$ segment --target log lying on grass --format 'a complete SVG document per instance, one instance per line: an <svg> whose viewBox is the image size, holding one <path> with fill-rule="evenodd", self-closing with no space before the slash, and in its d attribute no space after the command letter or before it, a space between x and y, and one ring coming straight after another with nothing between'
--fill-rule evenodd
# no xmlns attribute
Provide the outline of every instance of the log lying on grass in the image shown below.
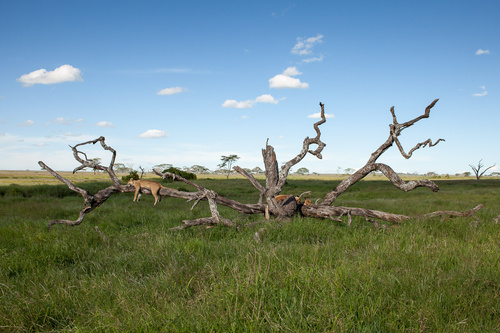
<svg viewBox="0 0 500 333"><path fill-rule="evenodd" d="M404 158L409 159L416 150L427 146L431 147L445 140L439 139L433 143L431 138L417 144L406 153L398 138L403 130L430 116L430 112L439 99L435 99L425 110L424 114L404 123L398 123L393 106L390 110L393 119L387 140L372 154L365 165L340 183L317 204L311 205L302 205L293 200L284 200L278 203L275 198L283 189L291 168L301 162L308 153L320 159L326 144L321 141L321 133L319 126L326 122L324 104L320 103L321 119L313 125L316 134L314 138L305 137L302 148L298 154L279 168L274 148L266 142L266 147L262 151L265 168L266 186L261 185L254 176L238 166L233 168L248 179L260 193L259 200L256 204L243 203L220 196L214 191L206 189L200 185L176 175L154 171L159 176L165 179L174 177L196 188L196 192L183 191L162 187L159 192L160 196L179 198L195 202L191 210L201 201L208 201L212 216L193 220L182 220L183 224L173 229L181 229L202 225L222 225L232 227L238 226L232 220L221 217L216 205L223 205L245 214L270 214L280 219L289 218L299 212L306 217L337 220L347 219L349 225L353 216L360 216L376 224L376 220L398 223L414 218L428 218L436 216L463 217L472 217L483 205L479 205L467 212L439 211L412 217L363 208L332 206L336 199L353 185L374 171L380 171L399 189L406 192L419 187L426 187L435 192L439 191L438 185L428 179L404 182L389 165L375 162L385 151L395 144ZM84 142L72 147L74 157L81 164L73 172L89 168L107 173L114 184L93 194L76 186L53 170L43 162L39 162L40 166L83 197L85 207L81 210L77 219L73 221L60 219L49 221L48 228L55 224L78 225L83 222L86 215L102 204L114 193L134 192L134 187L121 184L113 169L116 157L116 151L105 143L105 138L101 136L95 140ZM89 159L85 153L79 150L84 145L100 143L103 149L112 153L109 166L100 165L96 159ZM150 193L150 189L142 188L142 193ZM265 197L266 204L262 203ZM310 149L315 145L316 149Z"/></svg>

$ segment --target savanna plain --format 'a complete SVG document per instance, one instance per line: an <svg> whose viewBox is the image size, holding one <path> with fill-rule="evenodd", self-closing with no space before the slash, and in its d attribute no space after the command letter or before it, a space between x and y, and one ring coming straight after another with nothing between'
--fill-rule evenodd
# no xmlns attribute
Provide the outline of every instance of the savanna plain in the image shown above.
<svg viewBox="0 0 500 333"><path fill-rule="evenodd" d="M83 206L82 198L44 172L2 174L0 178L0 332L50 331L59 332L396 332L500 332L500 224L495 219L500 213L500 179L438 179L439 193L421 187L405 194L383 179L369 178L356 184L336 201L336 205L359 207L415 216L438 210L466 211L481 203L485 206L472 218L445 219L438 217L422 220L415 218L398 225L390 224L378 228L361 218L354 218L350 226L343 222L295 217L289 221L266 221L263 215L244 215L219 205L221 215L236 222L240 228L217 226L212 228L194 227L184 230L170 230L183 220L210 216L208 204L202 201L191 211L192 204L179 199L165 198L155 207L151 195L143 195L141 202L132 202L133 193L116 194L87 216L80 226L54 225L50 231L45 227L51 219L76 219ZM257 203L258 193L248 181L234 177L214 179L208 176L196 181L223 196L246 203ZM289 178L283 194L293 194L311 191L311 200L321 198L339 183L339 178L317 177ZM83 173L73 180L92 193L111 184L103 176ZM181 182L162 182L164 186L189 191L196 190ZM253 236L260 230L262 238L257 242Z"/></svg>

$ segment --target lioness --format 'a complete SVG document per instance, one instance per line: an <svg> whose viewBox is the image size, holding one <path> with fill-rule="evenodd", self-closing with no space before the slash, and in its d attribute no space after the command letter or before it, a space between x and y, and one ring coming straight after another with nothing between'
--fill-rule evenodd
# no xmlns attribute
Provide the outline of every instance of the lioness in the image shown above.
<svg viewBox="0 0 500 333"><path fill-rule="evenodd" d="M290 196L291 195L276 195L275 198L276 201L279 202L285 200L286 198ZM300 198L299 196L295 196L295 199L298 204L300 204Z"/></svg>
<svg viewBox="0 0 500 333"><path fill-rule="evenodd" d="M158 201L161 201L161 197L159 193L160 189L164 186L162 186L158 183L153 181L143 180L138 180L130 179L127 185L131 185L135 187L135 192L133 201L136 201L136 199L140 200L140 195L141 197L140 191L141 187L150 189L155 199L154 205L156 205Z"/></svg>
<svg viewBox="0 0 500 333"><path fill-rule="evenodd" d="M291 195L276 195L275 198L277 202L280 202L284 200ZM303 205L312 205L311 199L307 197L305 200ZM297 204L301 204L300 197L301 196L295 196L295 201L296 199Z"/></svg>

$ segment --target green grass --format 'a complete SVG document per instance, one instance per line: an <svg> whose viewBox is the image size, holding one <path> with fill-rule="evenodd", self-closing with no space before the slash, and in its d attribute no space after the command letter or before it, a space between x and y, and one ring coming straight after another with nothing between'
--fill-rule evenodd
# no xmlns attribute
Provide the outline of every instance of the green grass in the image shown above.
<svg viewBox="0 0 500 333"><path fill-rule="evenodd" d="M442 191L436 194L421 188L405 194L384 181L362 181L339 198L336 204L377 209L397 213L416 215L436 210L468 210L480 203L486 205L478 214L480 221L460 218L449 220L439 218L422 221L412 220L396 227L377 229L362 219L354 218L351 228L340 222L295 217L291 222L266 222L260 215L246 216L219 206L222 215L240 224L262 221L253 227L236 229L221 227L170 231L184 219L193 219L210 215L206 202L202 202L191 212L191 204L178 199L165 198L155 207L152 196L144 196L140 203L132 203L132 193L115 195L88 216L79 227L56 225L48 232L46 225L50 219L62 218L75 219L82 206L82 199L61 185L39 186L0 186L0 331L125 332L129 331L206 332L494 332L500 331L500 227L492 219L500 213L500 180L480 180L438 181ZM255 203L259 196L247 181L240 179L201 179L199 183L228 197L243 202ZM313 201L333 189L338 181L297 179L289 180L284 193L300 193L311 189ZM108 184L88 182L80 185L94 192ZM252 235L261 228L266 228L262 242L256 244ZM166 186L191 190L186 184L170 182Z"/></svg>

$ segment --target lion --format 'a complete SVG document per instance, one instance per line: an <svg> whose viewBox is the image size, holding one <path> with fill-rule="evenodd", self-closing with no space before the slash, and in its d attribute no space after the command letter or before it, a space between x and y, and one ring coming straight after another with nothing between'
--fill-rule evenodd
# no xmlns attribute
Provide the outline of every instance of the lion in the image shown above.
<svg viewBox="0 0 500 333"><path fill-rule="evenodd" d="M274 197L277 202L279 202L283 201L287 198L291 196L292 195L277 195ZM294 196L297 203L300 204L300 197L296 195L297 196Z"/></svg>
<svg viewBox="0 0 500 333"><path fill-rule="evenodd" d="M161 186L159 183L153 181L145 180L138 180L130 179L127 185L131 185L135 187L135 190L134 197L133 201L139 201L141 196L140 189L143 188L148 188L152 191L151 192L155 199L154 205L158 204L156 203L160 201L161 201L160 189L165 187Z"/></svg>
<svg viewBox="0 0 500 333"><path fill-rule="evenodd" d="M291 196L289 195L277 195L274 197L277 202L279 202L283 201L287 198ZM300 195L295 195L294 197L298 205L302 204L301 200L301 196L306 193L308 193L310 192L306 192ZM312 203L309 197L306 197L304 202L303 205L312 205Z"/></svg>

